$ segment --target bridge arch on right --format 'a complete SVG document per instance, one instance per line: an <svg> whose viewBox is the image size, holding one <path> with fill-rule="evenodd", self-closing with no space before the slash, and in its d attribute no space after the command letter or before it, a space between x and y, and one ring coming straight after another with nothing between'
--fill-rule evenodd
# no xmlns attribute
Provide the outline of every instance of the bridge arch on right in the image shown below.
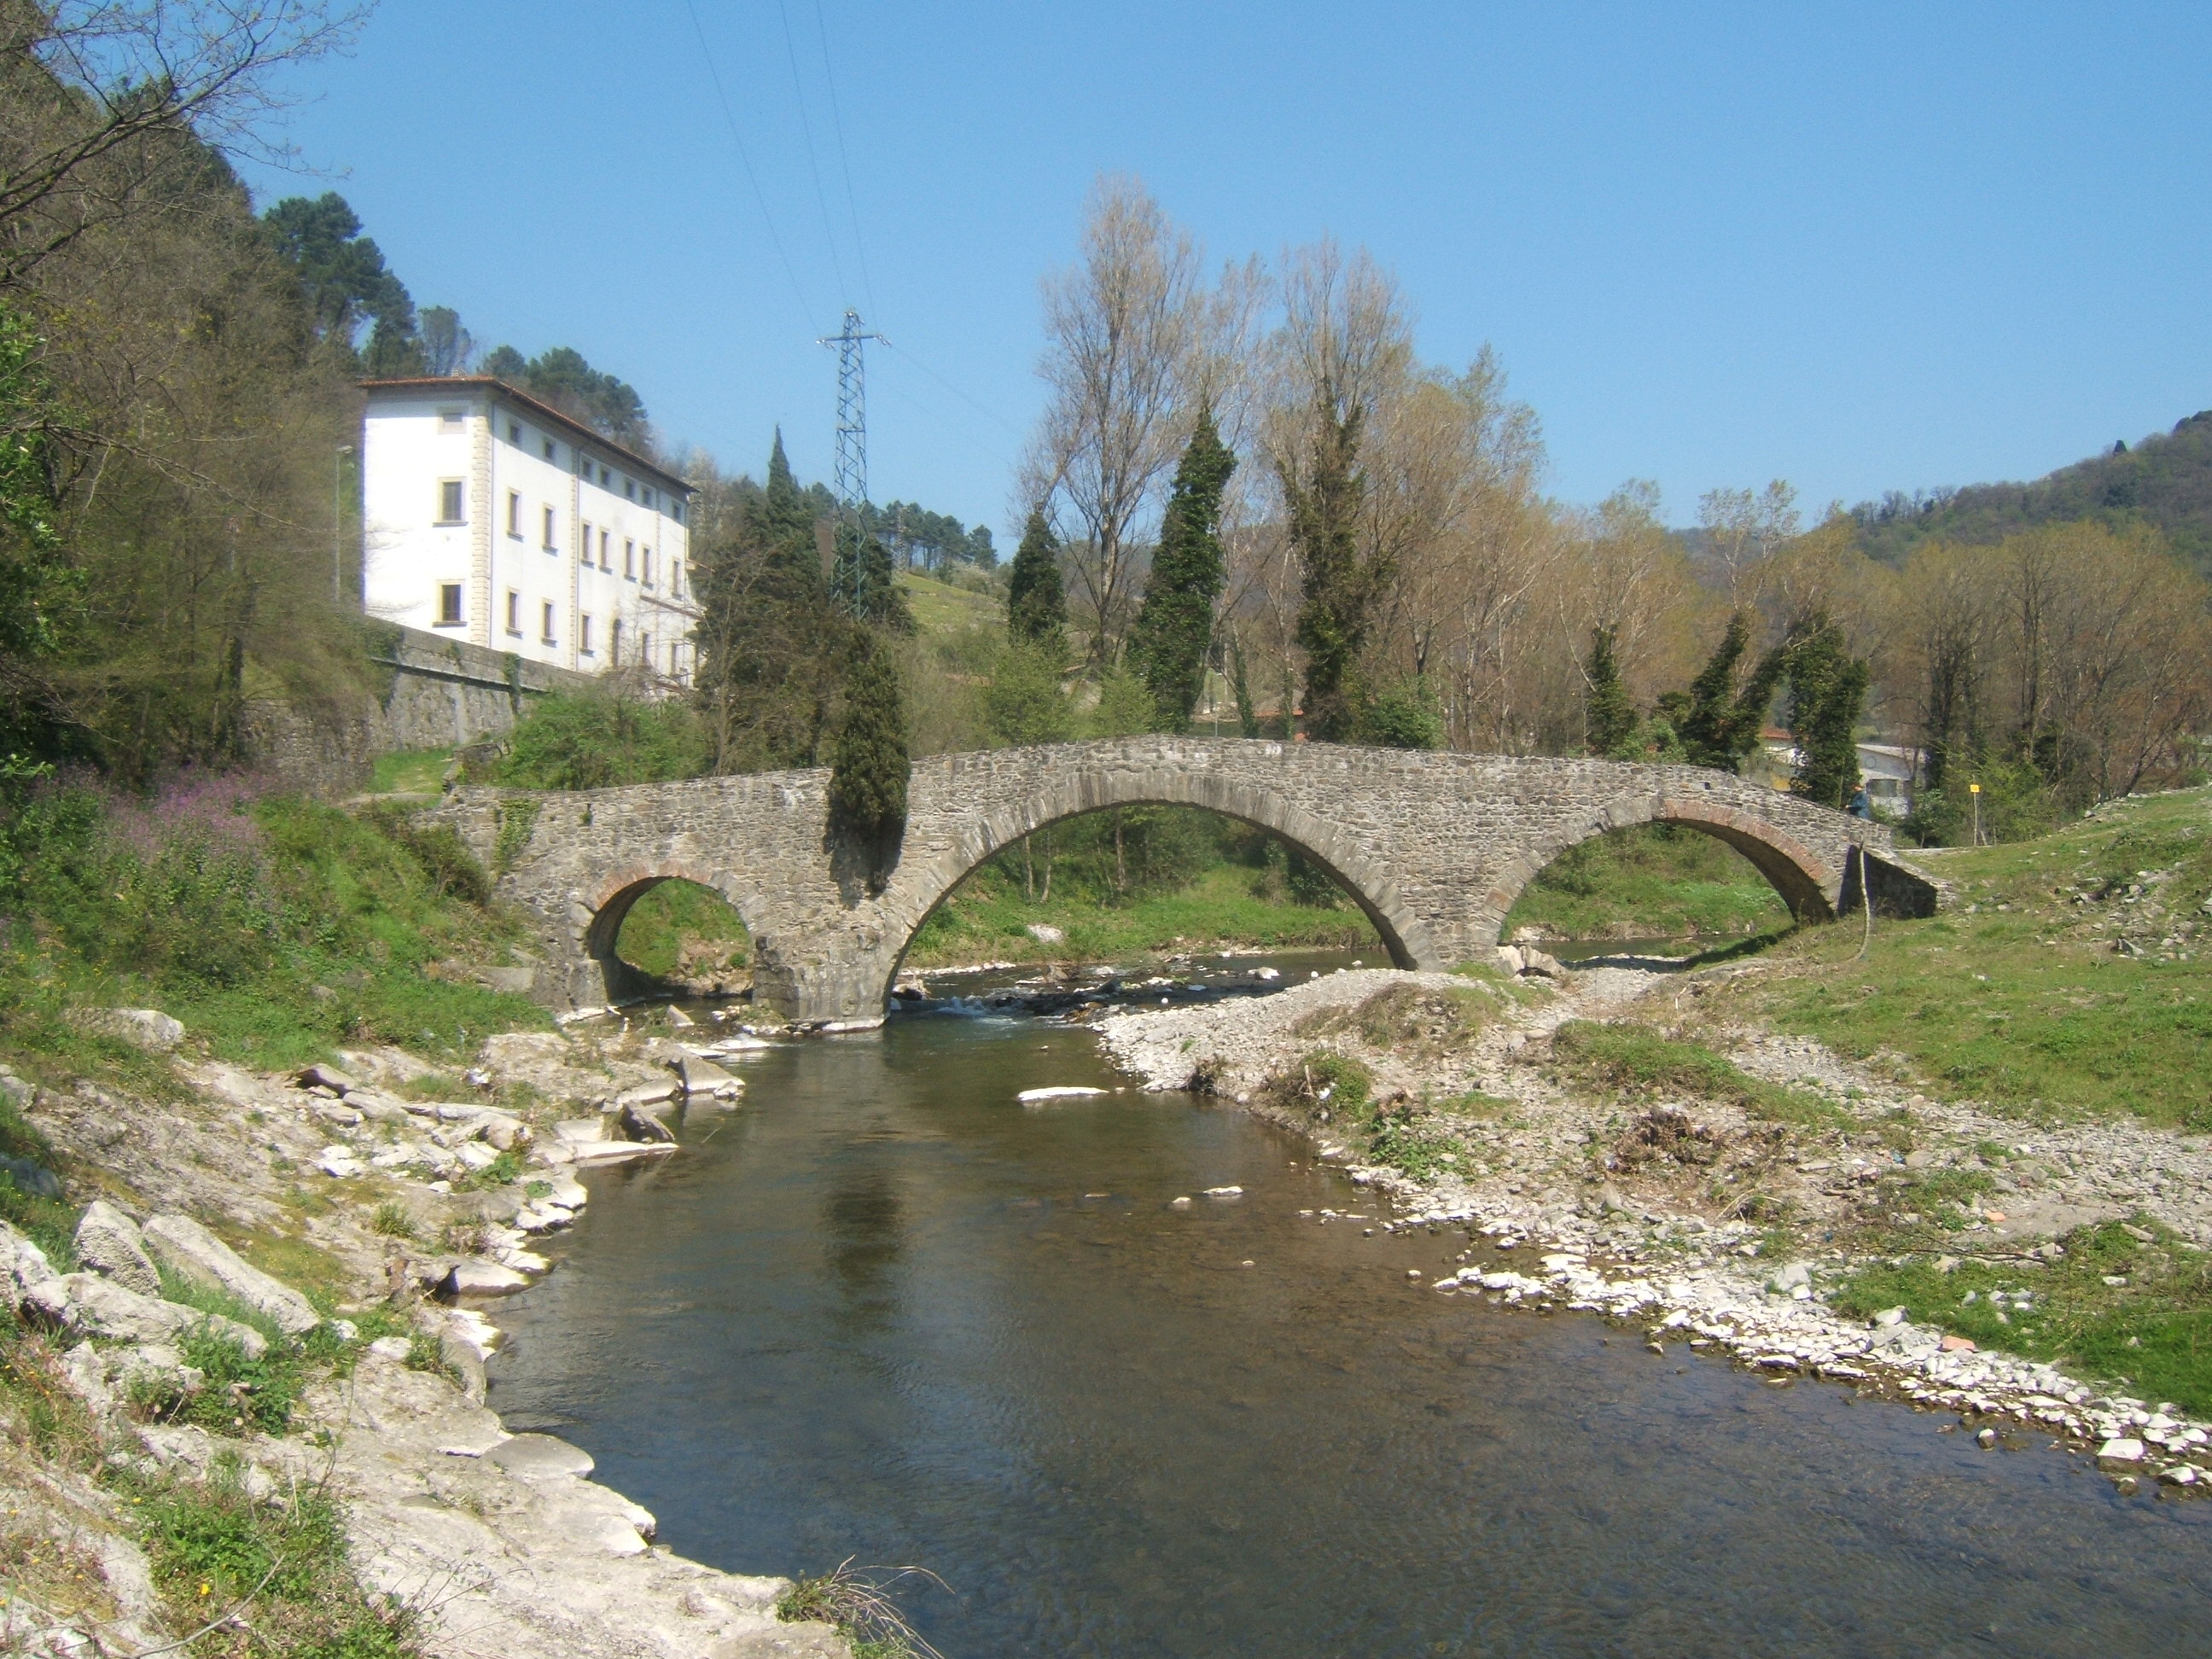
<svg viewBox="0 0 2212 1659"><path fill-rule="evenodd" d="M1524 898L1547 937L1603 937L1607 932L1662 935L1756 932L1786 915L1800 922L1824 921L1857 904L1856 860L1838 869L1776 824L1720 802L1686 798L1643 796L1615 802L1583 823L1542 837L1498 872L1485 906L1498 917L1501 941L1516 932ZM1577 877L1588 870L1606 890L1596 910L1572 903ZM1755 874L1771 892L1782 908L1743 890ZM1607 902L1626 913L1607 916L1601 908Z"/></svg>

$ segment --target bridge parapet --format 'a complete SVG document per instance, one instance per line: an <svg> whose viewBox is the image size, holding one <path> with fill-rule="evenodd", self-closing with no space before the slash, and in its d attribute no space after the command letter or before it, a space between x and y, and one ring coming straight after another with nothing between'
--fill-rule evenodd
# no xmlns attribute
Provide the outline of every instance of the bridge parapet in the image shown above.
<svg viewBox="0 0 2212 1659"><path fill-rule="evenodd" d="M1856 899L1863 863L1888 908L1932 908L1935 889L1894 859L1888 830L1714 770L1595 760L1482 756L1235 739L1155 736L927 757L913 768L907 834L878 891L842 865L827 835L827 770L812 769L533 797L465 788L441 809L488 861L503 848L499 891L538 919L546 948L539 994L557 1007L603 1004L638 988L614 957L614 941L630 902L659 879L684 878L721 891L744 921L756 945L757 995L793 1020L868 1021L879 1018L890 981L916 927L959 881L995 852L1049 823L1115 805L1165 802L1206 808L1274 831L1328 868L1356 897L1400 966L1438 968L1486 956L1526 882L1573 843L1615 830L1656 820L1694 826L1745 853L1802 919L1821 919Z"/></svg>

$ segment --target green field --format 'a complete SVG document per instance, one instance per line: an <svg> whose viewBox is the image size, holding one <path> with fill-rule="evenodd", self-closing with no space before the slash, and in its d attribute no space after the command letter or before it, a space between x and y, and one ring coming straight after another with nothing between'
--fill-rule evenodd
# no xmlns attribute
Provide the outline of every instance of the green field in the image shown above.
<svg viewBox="0 0 2212 1659"><path fill-rule="evenodd" d="M2212 1130L2212 970L2203 950L2212 940L2212 791L2198 790L2124 801L2038 840L1926 856L1927 866L1956 886L1957 906L1924 921L1877 921L1863 958L1861 930L1850 923L1798 932L1772 954L1768 972L1731 981L1719 998L1723 1009L1812 1036L1852 1056L1895 1055L1932 1091L2026 1116L2124 1113L2197 1131Z"/></svg>

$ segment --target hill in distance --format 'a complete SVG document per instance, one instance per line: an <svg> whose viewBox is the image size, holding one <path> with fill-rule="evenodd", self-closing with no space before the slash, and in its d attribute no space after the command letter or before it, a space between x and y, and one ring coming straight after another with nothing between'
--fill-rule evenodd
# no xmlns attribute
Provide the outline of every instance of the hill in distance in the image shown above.
<svg viewBox="0 0 2212 1659"><path fill-rule="evenodd" d="M2203 575L2212 576L2212 410L2185 417L2168 433L2151 435L2132 448L2119 441L2112 450L2051 472L2031 483L1983 484L1907 495L1899 491L1850 509L1860 527L1861 545L1869 556L1892 565L1899 564L1921 543L1936 538L1966 544L1989 544L2045 524L2091 520L2113 525L2149 524L2162 531L2177 557Z"/></svg>

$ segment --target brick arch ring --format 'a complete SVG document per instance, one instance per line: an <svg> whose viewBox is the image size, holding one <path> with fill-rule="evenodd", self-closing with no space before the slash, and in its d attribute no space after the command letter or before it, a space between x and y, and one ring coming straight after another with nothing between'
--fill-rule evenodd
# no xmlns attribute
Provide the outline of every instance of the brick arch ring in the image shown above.
<svg viewBox="0 0 2212 1659"><path fill-rule="evenodd" d="M1151 770L1137 775L1086 769L1024 801L1018 810L981 818L969 827L955 847L918 867L897 869L883 896L878 965L883 994L887 998L902 962L921 926L956 887L985 861L1028 835L1066 820L1118 806L1168 805L1200 808L1270 831L1314 860L1346 890L1373 925L1395 966L1410 969L1446 966L1425 921L1413 910L1388 871L1350 835L1272 792L1194 769Z"/></svg>
<svg viewBox="0 0 2212 1659"><path fill-rule="evenodd" d="M1670 823L1697 830L1733 848L1756 867L1800 922L1832 920L1845 872L1827 866L1811 849L1769 823L1735 808L1684 797L1638 795L1620 799L1594 815L1580 831L1553 836L1506 864L1484 897L1483 910L1499 927L1528 884L1541 870L1571 848L1603 835L1648 823Z"/></svg>

